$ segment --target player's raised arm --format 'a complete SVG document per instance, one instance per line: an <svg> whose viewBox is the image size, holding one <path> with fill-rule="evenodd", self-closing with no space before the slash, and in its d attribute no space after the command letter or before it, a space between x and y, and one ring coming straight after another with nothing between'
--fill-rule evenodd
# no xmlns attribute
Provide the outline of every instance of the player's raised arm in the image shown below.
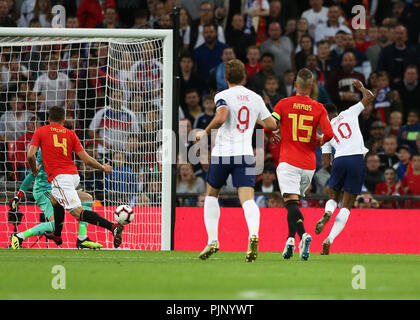
<svg viewBox="0 0 420 320"><path fill-rule="evenodd" d="M362 92L363 96L363 97L361 101L365 108L373 102L375 98L375 95L369 90L364 87L362 82L358 80L354 80L353 84L358 90Z"/></svg>

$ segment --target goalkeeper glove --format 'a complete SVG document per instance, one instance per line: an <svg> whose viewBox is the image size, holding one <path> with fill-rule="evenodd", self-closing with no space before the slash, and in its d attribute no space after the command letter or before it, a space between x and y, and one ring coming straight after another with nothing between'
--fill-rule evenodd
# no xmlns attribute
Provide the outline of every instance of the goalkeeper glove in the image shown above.
<svg viewBox="0 0 420 320"><path fill-rule="evenodd" d="M16 211L17 209L18 204L25 193L21 190L19 190L14 197L9 200L9 206L11 211Z"/></svg>

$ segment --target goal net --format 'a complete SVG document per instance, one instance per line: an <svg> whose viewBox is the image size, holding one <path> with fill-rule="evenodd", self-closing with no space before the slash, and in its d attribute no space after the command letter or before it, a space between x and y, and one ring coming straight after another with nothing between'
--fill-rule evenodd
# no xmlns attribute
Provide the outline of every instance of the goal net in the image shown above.
<svg viewBox="0 0 420 320"><path fill-rule="evenodd" d="M79 188L93 197L93 210L114 222L114 209L121 204L127 204L133 207L135 214L134 221L125 227L121 248L147 250L170 250L170 205L171 165L161 159L160 150L170 153L172 141L161 133L162 129L171 130L172 106L172 32L167 30L26 29L0 28L1 75L0 108L0 136L1 142L0 190L4 205L0 218L0 247L9 246L9 235L16 231L21 232L43 222L44 217L35 200L34 193L44 189L30 186L20 203L17 212L10 212L7 202L21 187L23 180L31 172L25 156L34 130L47 122L49 108L57 105L66 109L66 126L75 130L87 152L101 163L110 163L114 170L109 176L97 171L75 158L81 180ZM66 214L63 232L63 248L75 248L78 234L78 223L70 214ZM88 236L91 240L99 242L106 248L113 248L113 236L109 231L89 224ZM45 248L57 246L43 237L31 237L25 240L23 247Z"/></svg>

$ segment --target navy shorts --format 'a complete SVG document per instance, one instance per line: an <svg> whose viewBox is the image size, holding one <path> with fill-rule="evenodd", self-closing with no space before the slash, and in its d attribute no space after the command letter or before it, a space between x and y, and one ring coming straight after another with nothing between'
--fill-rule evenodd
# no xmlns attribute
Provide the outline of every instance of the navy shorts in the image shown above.
<svg viewBox="0 0 420 320"><path fill-rule="evenodd" d="M363 155L351 155L349 156L342 156L334 159L332 165L331 176L328 184L333 190L338 191L344 191L354 195L357 195L361 193L361 190L364 183L366 172L366 167Z"/></svg>
<svg viewBox="0 0 420 320"><path fill-rule="evenodd" d="M235 187L255 187L255 162L254 157L249 155L249 156L212 157L210 165L207 174L207 181L209 185L216 189L219 189L225 185L230 173L232 176L232 180Z"/></svg>

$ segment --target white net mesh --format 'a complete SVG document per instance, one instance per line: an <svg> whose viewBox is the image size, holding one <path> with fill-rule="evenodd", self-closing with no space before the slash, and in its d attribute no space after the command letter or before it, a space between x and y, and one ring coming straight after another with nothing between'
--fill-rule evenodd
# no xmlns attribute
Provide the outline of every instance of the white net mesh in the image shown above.
<svg viewBox="0 0 420 320"><path fill-rule="evenodd" d="M158 133L162 126L162 82L163 76L162 39L56 38L9 38L0 39L1 58L0 135L2 142L0 176L0 186L4 203L18 191L26 175L30 173L26 158L26 152L35 128L46 123L48 109L54 105L66 108L67 124L74 128L87 152L102 163L109 162L113 167L113 173L107 176L76 160L81 179L80 188L94 197L94 210L114 222L113 210L117 205L126 204L132 206L136 214L133 222L124 229L122 248L153 250L159 250L161 246L162 169L157 157L157 151L161 143ZM23 216L17 230L21 232L39 223L41 211L34 202L31 185L18 207ZM9 209L6 204L0 219L0 246L4 247L9 244L9 236L16 227L16 214L8 213ZM73 217L66 215L63 237L65 248L74 248L78 231L77 223ZM89 225L88 237L111 249L113 237L108 231ZM33 247L46 247L44 237ZM29 247L37 238L25 240Z"/></svg>

